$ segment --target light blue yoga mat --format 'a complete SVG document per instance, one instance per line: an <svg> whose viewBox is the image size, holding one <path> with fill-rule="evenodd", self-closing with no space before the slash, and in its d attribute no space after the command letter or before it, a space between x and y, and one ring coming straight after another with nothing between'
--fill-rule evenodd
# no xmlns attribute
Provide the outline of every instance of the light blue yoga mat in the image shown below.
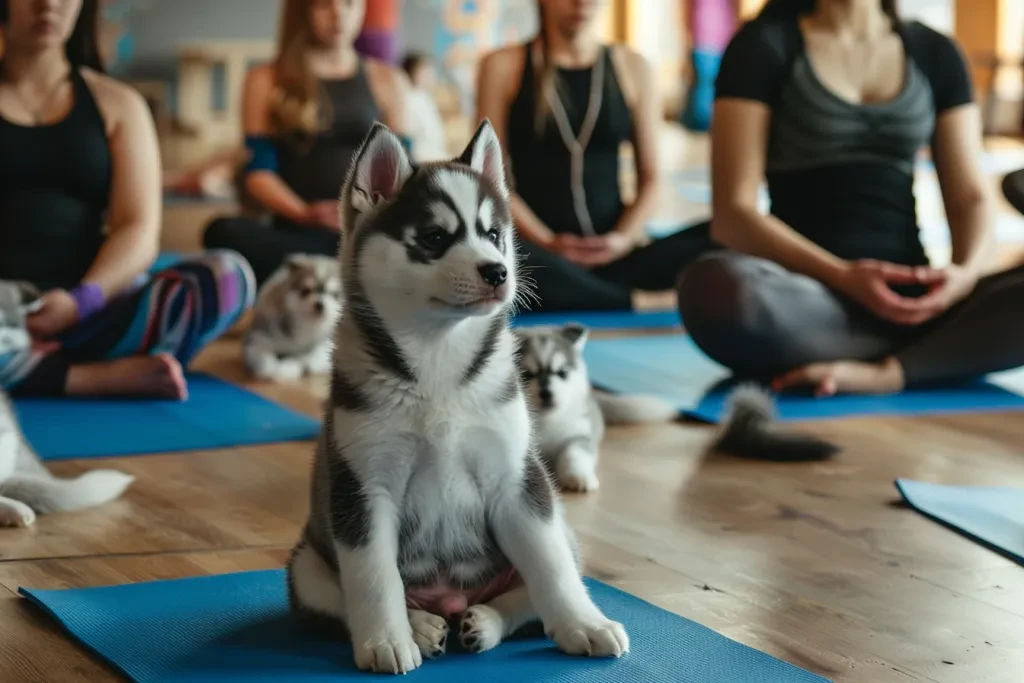
<svg viewBox="0 0 1024 683"><path fill-rule="evenodd" d="M621 311L560 312L554 313L524 313L513 319L513 325L519 327L528 327L544 325L561 325L569 323L577 323L593 329L603 330L614 329L646 329L675 328L681 325L680 315L676 310L643 312Z"/></svg>
<svg viewBox="0 0 1024 683"><path fill-rule="evenodd" d="M941 485L905 479L897 479L896 487L909 505L917 511L1024 566L1024 488Z"/></svg>
<svg viewBox="0 0 1024 683"><path fill-rule="evenodd" d="M592 384L614 393L654 395L677 405L682 413L692 418L716 424L722 419L732 382L729 371L705 356L686 334L594 340L588 342L584 352ZM819 398L803 394L784 394L776 396L779 418L783 421L811 420L873 415L933 415L1004 410L1024 410L1024 396L1012 390L979 380L951 385L912 388L898 394L882 396L861 396L847 395Z"/></svg>
<svg viewBox="0 0 1024 683"><path fill-rule="evenodd" d="M15 407L25 436L44 460L134 455L230 447L277 442L313 439L319 434L319 421L229 383L205 374L187 374L189 397L186 401L128 399L28 398L15 400Z"/></svg>
<svg viewBox="0 0 1024 683"><path fill-rule="evenodd" d="M87 589L59 590L21 589L20 593L47 611L73 637L136 683L227 683L237 681L259 681L263 683L304 683L391 679L355 670L350 646L339 639L324 640L302 632L288 615L284 572L275 570ZM620 659L588 659L563 655L547 638L515 639L481 655L449 652L408 675L410 681L435 682L476 681L494 683L823 683L824 679L748 647L599 582L588 580L593 596L610 617L624 623L631 638L631 652Z"/></svg>

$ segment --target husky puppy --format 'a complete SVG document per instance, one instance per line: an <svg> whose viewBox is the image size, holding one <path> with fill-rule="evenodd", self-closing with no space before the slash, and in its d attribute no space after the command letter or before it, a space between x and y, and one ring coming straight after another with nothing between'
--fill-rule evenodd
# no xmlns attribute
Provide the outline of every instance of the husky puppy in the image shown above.
<svg viewBox="0 0 1024 683"><path fill-rule="evenodd" d="M612 395L592 390L582 352L590 332L576 323L557 327L542 326L515 330L521 344L519 361L528 401L533 413L536 432L541 454L564 490L587 492L596 490L599 485L596 470L599 446L604 434L606 424L633 424L667 422L678 417L678 410L672 405L652 397Z"/></svg>
<svg viewBox="0 0 1024 683"><path fill-rule="evenodd" d="M130 476L113 470L93 470L74 479L59 479L50 474L22 435L16 416L6 395L0 390L0 527L25 527L33 524L38 514L60 511L70 511L99 505L119 497L134 479ZM30 353L30 338L25 327L25 314L37 305L40 293L32 286L26 283L0 281L0 355Z"/></svg>
<svg viewBox="0 0 1024 683"><path fill-rule="evenodd" d="M580 577L575 541L546 471L532 444L530 419L515 360L517 345L506 318L518 292L517 256L500 144L490 124L484 121L459 159L412 167L399 139L380 123L373 128L357 154L341 196L343 239L341 249L344 301L334 340L346 353L334 355L330 392L313 470L310 516L288 564L289 596L296 615L317 624L344 624L351 638L359 669L402 674L445 651L450 619L456 622L463 647L476 652L490 649L525 624L539 620L558 647L571 654L617 657L629 649L624 627L606 618L592 601Z"/></svg>
<svg viewBox="0 0 1024 683"><path fill-rule="evenodd" d="M255 305L253 322L243 341L243 355L248 369L258 378L279 381L298 379L307 375L327 374L330 368L331 336L339 312L340 294L340 270L337 258L316 255L292 254L262 287Z"/></svg>

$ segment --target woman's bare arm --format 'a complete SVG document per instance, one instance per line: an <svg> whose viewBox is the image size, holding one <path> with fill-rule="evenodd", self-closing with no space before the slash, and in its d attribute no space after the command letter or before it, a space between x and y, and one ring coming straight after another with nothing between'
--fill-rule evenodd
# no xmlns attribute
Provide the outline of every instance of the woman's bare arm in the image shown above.
<svg viewBox="0 0 1024 683"><path fill-rule="evenodd" d="M244 180L245 188L255 201L272 213L298 223L308 223L310 208L281 178L274 170L260 170L248 172ZM242 118L243 131L246 136L265 136L270 134L269 108L274 88L274 79L272 66L266 65L254 69L247 75L243 91Z"/></svg>
<svg viewBox="0 0 1024 683"><path fill-rule="evenodd" d="M712 182L713 204L712 237L724 246L776 262L790 270L810 276L830 286L836 286L849 267L846 262L810 241L775 217L761 214L757 209L757 195L764 178L770 115L769 107L760 102L735 98L723 98L716 101L712 126Z"/></svg>
<svg viewBox="0 0 1024 683"><path fill-rule="evenodd" d="M162 208L162 189L160 151L154 123L145 100L134 90L104 76L89 72L87 79L106 121L112 162L112 177L109 200L107 224L108 236L82 282L97 285L108 299L128 287L135 278L147 270L158 254Z"/></svg>
<svg viewBox="0 0 1024 683"><path fill-rule="evenodd" d="M657 144L661 121L661 109L657 86L653 70L645 58L629 48L622 48L622 69L626 73L632 97L629 97L634 128L633 141L637 180L637 190L635 200L623 213L614 230L628 235L639 242L645 235L645 227L657 204L660 187L660 174L658 161Z"/></svg>
<svg viewBox="0 0 1024 683"><path fill-rule="evenodd" d="M953 263L963 268L977 278L989 264L994 246L994 236L992 228L992 199L979 163L982 151L980 114L976 105L968 104L945 111L938 117L932 144L933 155L951 235Z"/></svg>

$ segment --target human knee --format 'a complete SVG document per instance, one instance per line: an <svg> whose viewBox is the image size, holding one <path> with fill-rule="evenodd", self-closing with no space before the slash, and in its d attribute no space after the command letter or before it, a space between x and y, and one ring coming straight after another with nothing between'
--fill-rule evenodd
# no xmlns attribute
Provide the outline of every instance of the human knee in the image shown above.
<svg viewBox="0 0 1024 683"><path fill-rule="evenodd" d="M760 269L762 260L737 254L720 253L703 256L682 272L678 287L678 296L681 316L688 328L705 324L743 327L763 317L761 313L765 307Z"/></svg>

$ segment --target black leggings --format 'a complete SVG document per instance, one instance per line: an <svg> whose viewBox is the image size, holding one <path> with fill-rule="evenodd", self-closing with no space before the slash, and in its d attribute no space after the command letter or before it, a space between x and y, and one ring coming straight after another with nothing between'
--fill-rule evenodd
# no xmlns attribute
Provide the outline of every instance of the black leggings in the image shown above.
<svg viewBox="0 0 1024 683"><path fill-rule="evenodd" d="M1019 212L1024 214L1024 168L1010 173L1005 176L1002 182L1002 190L1005 197L1010 204Z"/></svg>
<svg viewBox="0 0 1024 683"><path fill-rule="evenodd" d="M540 303L531 302L530 311L562 311L629 310L632 306L632 292L637 291L661 291L674 289L682 269L710 248L709 227L705 222L655 241L610 264L593 269L585 269L539 246L520 240L520 251L523 255L523 273L535 282Z"/></svg>
<svg viewBox="0 0 1024 683"><path fill-rule="evenodd" d="M257 284L261 285L280 267L287 256L294 253L303 253L333 256L337 254L340 237L339 233L315 227L298 226L280 222L268 225L256 219L245 217L220 217L211 222L204 232L203 242L206 249L230 249L239 253L249 262L255 275Z"/></svg>
<svg viewBox="0 0 1024 683"><path fill-rule="evenodd" d="M764 380L809 363L842 360L874 361L892 355L901 363L907 384L971 378L1024 365L1024 266L982 278L967 298L931 322L913 328L887 323L814 279L787 270L774 262L733 252L719 250L698 260L685 271L679 285L680 310L684 325L696 344L709 356L744 377Z"/></svg>

